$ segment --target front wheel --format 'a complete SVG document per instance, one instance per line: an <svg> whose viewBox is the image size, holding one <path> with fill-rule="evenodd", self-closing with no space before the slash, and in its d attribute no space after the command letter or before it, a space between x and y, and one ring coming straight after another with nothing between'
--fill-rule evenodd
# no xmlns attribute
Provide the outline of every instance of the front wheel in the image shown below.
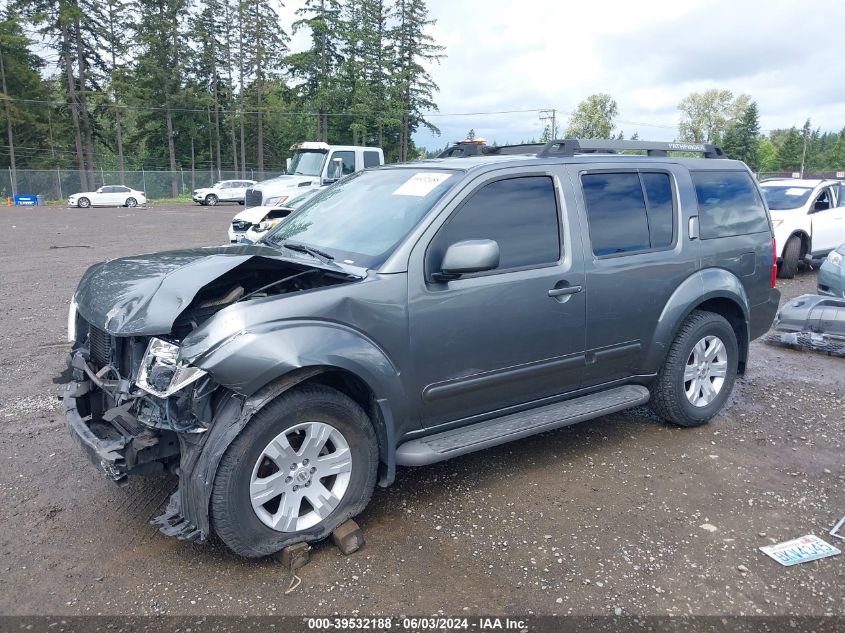
<svg viewBox="0 0 845 633"><path fill-rule="evenodd" d="M794 278L798 268L801 248L801 239L797 236L793 235L787 241L784 250L781 264L777 275L782 278L789 279Z"/></svg>
<svg viewBox="0 0 845 633"><path fill-rule="evenodd" d="M233 441L222 458L215 478L211 500L211 516L215 531L228 547L242 556L253 558L270 555L296 542L318 540L326 537L339 525L362 511L371 497L375 483L378 463L378 449L373 426L364 411L349 397L331 388L319 386L304 386L286 392L260 410Z"/></svg>
<svg viewBox="0 0 845 633"><path fill-rule="evenodd" d="M206 196L204 203L208 206L213 206L217 205L218 201L218 197L216 195L210 194Z"/></svg>
<svg viewBox="0 0 845 633"><path fill-rule="evenodd" d="M78 207L82 208L86 208L90 207L91 204L89 199L85 197L83 197L78 200Z"/></svg>
<svg viewBox="0 0 845 633"><path fill-rule="evenodd" d="M715 313L697 310L692 312L683 322L653 386L652 406L659 417L669 422L686 427L698 426L708 421L720 411L730 394L735 380L738 363L738 347L735 333L726 319Z"/></svg>

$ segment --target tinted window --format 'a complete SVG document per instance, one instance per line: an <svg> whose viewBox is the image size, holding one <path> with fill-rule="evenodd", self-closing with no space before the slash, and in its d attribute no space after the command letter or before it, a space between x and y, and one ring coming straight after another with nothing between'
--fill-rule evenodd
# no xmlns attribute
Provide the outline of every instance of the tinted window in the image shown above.
<svg viewBox="0 0 845 633"><path fill-rule="evenodd" d="M581 178L587 210L589 230L593 253L598 256L636 251L647 250L651 248L645 201L638 172L617 173L585 174Z"/></svg>
<svg viewBox="0 0 845 633"><path fill-rule="evenodd" d="M768 231L769 227L765 209L749 174L745 172L735 171L692 171L691 175L696 192L699 208L699 221L701 238L706 239Z"/></svg>
<svg viewBox="0 0 845 633"><path fill-rule="evenodd" d="M329 167L329 176L332 177L334 166L333 160L340 158L343 162L342 173L344 176L355 172L355 153L351 151L339 151L333 153L331 157L332 162Z"/></svg>
<svg viewBox="0 0 845 633"><path fill-rule="evenodd" d="M641 173L642 182L646 195L648 225L652 249L670 247L673 241L674 217L674 208L672 188L669 173Z"/></svg>
<svg viewBox="0 0 845 633"><path fill-rule="evenodd" d="M363 151L364 168L374 167L380 165L380 160L379 153L374 151Z"/></svg>
<svg viewBox="0 0 845 633"><path fill-rule="evenodd" d="M552 178L544 176L507 179L493 182L473 193L437 235L431 248L431 261L437 264L441 261L447 247L459 241L473 239L492 239L498 243L500 254L499 270L557 262L560 256L560 244L557 203Z"/></svg>
<svg viewBox="0 0 845 633"><path fill-rule="evenodd" d="M114 189L116 189L112 186L103 186L101 189L101 193L114 193Z"/></svg>
<svg viewBox="0 0 845 633"><path fill-rule="evenodd" d="M126 187L122 186L116 186L112 188L114 189L114 191L118 193L126 193L130 191L130 189Z"/></svg>

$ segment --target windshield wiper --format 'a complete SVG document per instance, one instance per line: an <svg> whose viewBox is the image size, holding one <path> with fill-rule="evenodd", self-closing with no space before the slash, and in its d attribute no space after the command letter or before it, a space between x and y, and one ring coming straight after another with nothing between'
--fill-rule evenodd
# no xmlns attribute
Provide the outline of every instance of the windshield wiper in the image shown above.
<svg viewBox="0 0 845 633"><path fill-rule="evenodd" d="M328 263L334 259L332 255L308 245L294 242L285 241L280 244L287 249L308 254L324 263Z"/></svg>

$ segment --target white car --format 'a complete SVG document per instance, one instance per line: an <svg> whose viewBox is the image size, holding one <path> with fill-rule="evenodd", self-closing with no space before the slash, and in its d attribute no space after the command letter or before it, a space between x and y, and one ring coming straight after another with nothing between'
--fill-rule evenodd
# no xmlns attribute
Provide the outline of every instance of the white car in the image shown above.
<svg viewBox="0 0 845 633"><path fill-rule="evenodd" d="M243 205L246 189L256 184L256 181L250 180L226 180L215 183L212 187L195 189L192 193L192 199L201 205L214 206L220 202L237 202Z"/></svg>
<svg viewBox="0 0 845 633"><path fill-rule="evenodd" d="M120 185L105 185L93 192L87 192L77 193L69 196L68 201L69 206L74 206L82 208L87 208L93 206L117 206L134 207L145 204L147 200L144 192L132 189L128 187Z"/></svg>
<svg viewBox="0 0 845 633"><path fill-rule="evenodd" d="M304 192L292 198L289 202L278 204L274 206L259 206L247 208L236 215L230 225L228 231L229 238L231 243L254 243L266 235L268 231L322 189L317 189Z"/></svg>
<svg viewBox="0 0 845 633"><path fill-rule="evenodd" d="M832 251L845 241L845 183L834 180L784 179L766 179L760 185L771 215L778 252L779 276L785 278L793 278L800 262L806 259L820 259Z"/></svg>

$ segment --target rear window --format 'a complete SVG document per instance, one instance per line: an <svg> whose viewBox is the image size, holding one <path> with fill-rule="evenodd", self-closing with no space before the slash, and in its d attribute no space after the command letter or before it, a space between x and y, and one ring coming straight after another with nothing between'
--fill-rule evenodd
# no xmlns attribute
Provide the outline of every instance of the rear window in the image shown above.
<svg viewBox="0 0 845 633"><path fill-rule="evenodd" d="M598 257L667 248L674 242L674 201L670 176L664 172L620 172L616 173L588 173L581 176L593 253Z"/></svg>
<svg viewBox="0 0 845 633"><path fill-rule="evenodd" d="M768 231L769 227L766 211L749 174L742 171L691 171L691 176L696 192L699 209L700 237L706 239L735 236Z"/></svg>
<svg viewBox="0 0 845 633"><path fill-rule="evenodd" d="M363 151L364 168L374 167L380 165L380 160L379 153L374 151Z"/></svg>

